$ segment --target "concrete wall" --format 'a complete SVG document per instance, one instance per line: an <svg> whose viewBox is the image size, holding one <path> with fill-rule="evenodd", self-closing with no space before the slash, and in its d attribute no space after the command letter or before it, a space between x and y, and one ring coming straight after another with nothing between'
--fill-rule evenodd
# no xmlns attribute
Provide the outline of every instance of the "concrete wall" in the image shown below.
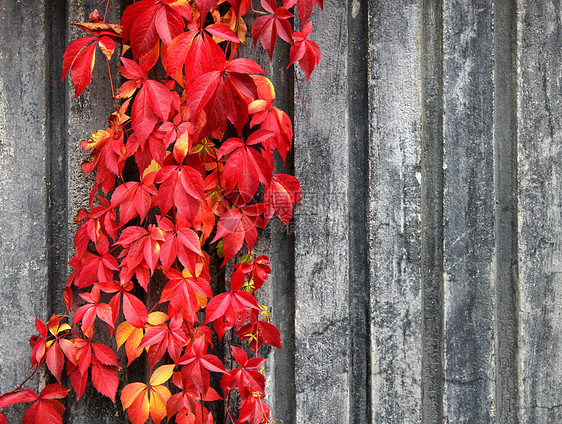
<svg viewBox="0 0 562 424"><path fill-rule="evenodd" d="M325 12L315 11L314 37L323 50L321 63L308 85L299 69L294 78L284 72L288 49L282 50L271 65L259 54L277 85L278 101L295 119L295 160L286 167L301 180L303 194L290 235L275 223L264 235L259 248L271 254L275 266L270 290L264 297L274 305L273 319L282 329L284 350L270 352L268 379L273 416L286 424L331 423L562 423L562 206L562 5L560 0L370 0L325 0ZM85 204L90 181L78 172L84 157L77 143L105 124L109 102L98 94L108 84L101 69L91 88L75 101L68 82L59 83L61 54L74 33L66 23L84 19L96 1L0 1L0 300L0 392L5 392L24 378L29 369L28 337L34 332L33 316L44 318L61 309L61 291L65 283L74 214ZM69 423L125 423L119 407L91 393L78 403L69 402ZM19 422L21 410L10 411L9 422ZM116 16L121 6L115 1L110 12Z"/></svg>

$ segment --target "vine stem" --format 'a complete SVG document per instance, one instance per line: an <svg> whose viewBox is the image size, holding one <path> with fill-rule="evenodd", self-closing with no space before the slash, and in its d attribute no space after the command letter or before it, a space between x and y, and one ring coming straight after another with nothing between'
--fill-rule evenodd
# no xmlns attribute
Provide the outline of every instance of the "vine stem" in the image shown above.
<svg viewBox="0 0 562 424"><path fill-rule="evenodd" d="M36 374L40 368L40 366L38 366L33 372L22 381L19 385L15 386L14 391L18 391L22 389L23 388L22 386Z"/></svg>
<svg viewBox="0 0 562 424"><path fill-rule="evenodd" d="M205 424L204 422L205 420L203 410L203 397L201 392L200 395L201 411L201 424Z"/></svg>
<svg viewBox="0 0 562 424"><path fill-rule="evenodd" d="M295 72L295 79L297 86L299 94L300 99L302 104L307 118L308 124L310 124L310 117L307 109L304 100L301 90L300 84Z"/></svg>
<svg viewBox="0 0 562 424"><path fill-rule="evenodd" d="M109 7L110 0L107 0L104 16L103 21L105 22L108 11L108 7Z"/></svg>
<svg viewBox="0 0 562 424"><path fill-rule="evenodd" d="M116 100L114 88L111 71L109 61L110 60L106 57L105 57L109 76L111 89L112 95L113 100L116 107L117 113L119 113L119 107Z"/></svg>

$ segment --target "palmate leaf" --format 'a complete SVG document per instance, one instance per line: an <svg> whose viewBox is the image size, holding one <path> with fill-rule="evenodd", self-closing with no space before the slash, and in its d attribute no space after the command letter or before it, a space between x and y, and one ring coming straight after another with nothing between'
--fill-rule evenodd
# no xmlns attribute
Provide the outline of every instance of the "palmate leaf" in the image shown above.
<svg viewBox="0 0 562 424"><path fill-rule="evenodd" d="M263 212L263 204L255 204L249 206L233 209L222 215L218 223L217 230L215 237L212 241L213 243L223 238L224 256L223 265L231 259L242 247L245 241L247 247L251 250L257 239L257 228L263 228L263 222L260 216Z"/></svg>
<svg viewBox="0 0 562 424"><path fill-rule="evenodd" d="M121 393L121 401L123 408L127 412L132 424L143 424L148 420L149 414L155 424L160 424L162 420L166 417L166 403L171 396L169 389L162 385L172 376L175 365L162 365L152 373L149 384L139 383L131 383L124 387Z"/></svg>
<svg viewBox="0 0 562 424"><path fill-rule="evenodd" d="M72 42L68 47L64 55L63 64L63 73L62 80L66 77L69 71L71 72L71 79L75 88L75 97L78 97L81 93L90 83L92 75L92 71L95 61L95 49L98 38L89 36L80 38Z"/></svg>
<svg viewBox="0 0 562 424"><path fill-rule="evenodd" d="M158 205L162 214L166 214L172 207L176 207L178 213L182 216L190 223L197 217L200 207L200 202L205 202L204 185L202 174L191 166L184 165L182 166L166 166L161 169L156 176L155 182L160 183L157 198Z"/></svg>
<svg viewBox="0 0 562 424"><path fill-rule="evenodd" d="M301 32L295 32L293 35L294 43L291 47L290 54L290 59L289 66L298 61L307 78L308 82L311 74L320 61L321 54L320 47L314 41L306 39L310 36L312 29L312 22L308 22L302 28Z"/></svg>
<svg viewBox="0 0 562 424"><path fill-rule="evenodd" d="M273 176L271 183L266 188L264 195L264 203L265 207L264 220L266 223L273 215L274 210L284 224L288 226L289 222L292 217L293 211L293 204L300 204L300 198L301 192L300 185L297 178L293 176L284 174L277 174Z"/></svg>
<svg viewBox="0 0 562 424"><path fill-rule="evenodd" d="M269 416L270 412L268 407L262 399L266 396L263 392L252 389L244 388L239 392L242 398L242 402L240 406L240 414L235 424L240 424L244 423L253 424L258 424L269 421Z"/></svg>
<svg viewBox="0 0 562 424"><path fill-rule="evenodd" d="M323 4L324 0L283 0L283 5L288 9L292 7L297 3L297 7L300 21L304 24L310 19L312 12L313 8L313 4L317 4L321 8L323 9Z"/></svg>
<svg viewBox="0 0 562 424"><path fill-rule="evenodd" d="M243 203L248 203L254 196L258 188L259 182L268 185L271 181L271 177L273 169L273 160L271 155L266 151L264 152L265 156L257 150L249 146L254 146L260 143L264 143L272 137L273 133L261 130L255 132L249 136L246 142L238 138L231 138L225 141L219 150L220 157L230 155L224 167L224 176L227 183L227 187L231 190L237 188L240 198Z"/></svg>
<svg viewBox="0 0 562 424"><path fill-rule="evenodd" d="M110 59L114 51L115 46L114 41L121 41L121 28L117 25L112 25L101 22L93 23L72 23L92 35L79 38L70 43L63 56L63 63L62 80L71 72L71 79L75 87L75 97L78 97L85 88L89 85L92 75L92 71L95 61L95 50L98 45L106 57Z"/></svg>
<svg viewBox="0 0 562 424"><path fill-rule="evenodd" d="M254 47L255 49L259 40L271 59L276 45L278 35L285 41L292 45L292 28L289 19L295 16L284 7L277 7L276 0L261 0L261 5L269 14L263 15L256 19L252 27L252 37L254 40Z"/></svg>
<svg viewBox="0 0 562 424"><path fill-rule="evenodd" d="M74 316L74 327L78 322L82 322L83 333L92 337L94 329L94 322L96 318L98 318L107 324L111 332L113 332L114 326L114 322L111 308L108 304L100 302L100 291L98 287L93 287L90 293L81 293L80 295L87 303L79 308L77 310Z"/></svg>
<svg viewBox="0 0 562 424"><path fill-rule="evenodd" d="M36 400L29 408L23 416L23 424L62 424L62 415L66 409L58 399L66 397L68 390L60 384L50 384L43 389L38 396L34 392L32 393Z"/></svg>
<svg viewBox="0 0 562 424"><path fill-rule="evenodd" d="M168 271L177 258L183 266L190 271L190 273L195 274L196 256L203 257L199 238L196 232L190 228L186 220L178 219L175 224L169 219L164 217L159 219L159 227L164 231L165 237L165 242L161 245L160 260L164 271Z"/></svg>

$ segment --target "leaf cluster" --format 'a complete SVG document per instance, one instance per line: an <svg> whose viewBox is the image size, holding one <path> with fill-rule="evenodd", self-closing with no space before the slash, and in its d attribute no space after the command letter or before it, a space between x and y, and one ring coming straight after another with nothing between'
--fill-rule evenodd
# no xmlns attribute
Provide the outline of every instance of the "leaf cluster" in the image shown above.
<svg viewBox="0 0 562 424"><path fill-rule="evenodd" d="M98 46L108 64L121 45L118 68L123 82L116 91L111 83L116 108L105 127L80 144L91 156L81 167L85 173L95 172L96 182L90 193L89 208L80 210L76 218L75 253L69 263L73 269L64 292L67 313L52 316L46 323L36 319L37 334L31 338L31 361L35 373L44 363L57 381L38 393L21 387L0 397L0 408L19 403L33 402L24 417L24 423L61 424L64 407L59 400L69 392L61 383L65 374L79 400L90 380L97 391L116 402L119 386L119 373L144 354L151 372L148 381L128 384L120 391L120 402L133 424L143 424L150 418L157 424L165 420L183 424L214 423L208 402L225 401L236 390L241 400L236 424L271 422L265 398L265 378L261 371L266 360L257 356L262 343L281 348L281 337L265 306L258 303L255 295L270 275L269 257L252 252L260 230L276 215L288 226L295 204L300 204L300 184L292 175L273 174L273 156L276 150L284 161L293 143L292 123L287 114L275 106L275 90L262 68L252 60L239 57L239 45L245 42L247 31L246 14L253 6L250 0L139 0L126 9L119 24L107 24L96 9L87 22L72 24L88 33L69 44L63 58L63 78L70 74L77 96L89 86ZM298 61L308 80L320 57L319 45L308 39L313 29L310 19L313 3L323 7L322 0L284 0L280 7L275 0L261 0L262 9L251 30L255 47L259 41L271 58L278 38L291 44L290 66ZM212 293L210 267L213 255L222 256L222 266L232 267L228 289ZM118 349L124 349L127 364L120 364L115 350L93 340L100 325L107 327ZM231 359L229 365L212 353L213 335L231 344ZM165 281L157 299L148 304L146 293L156 281ZM292 30L295 5L303 25L300 32ZM220 388L211 386L211 374L221 375Z"/></svg>

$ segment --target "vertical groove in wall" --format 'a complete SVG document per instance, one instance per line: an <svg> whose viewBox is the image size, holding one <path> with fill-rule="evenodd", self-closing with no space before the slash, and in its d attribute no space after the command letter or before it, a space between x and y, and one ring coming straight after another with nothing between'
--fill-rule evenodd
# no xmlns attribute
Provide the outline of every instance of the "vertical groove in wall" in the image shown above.
<svg viewBox="0 0 562 424"><path fill-rule="evenodd" d="M423 317L422 324L422 422L426 424L443 422L443 383L444 379L443 358L443 114L442 109L443 101L442 14L442 0L422 0L421 48L422 62L422 220L421 252Z"/></svg>
<svg viewBox="0 0 562 424"><path fill-rule="evenodd" d="M295 267L294 252L295 248L294 227L294 221L290 221L288 234L280 221L275 220L271 224L271 251L273 283L273 302L274 308L272 318L274 324L279 328L282 338L282 350L276 350L274 354L273 370L274 378L274 417L287 424L296 424L295 348ZM270 77L275 87L276 93L275 105L287 113L294 123L294 67L286 69L289 56L289 45L284 43L277 46L271 69ZM288 155L284 164L277 156L274 172L294 175L294 157L292 149Z"/></svg>
<svg viewBox="0 0 562 424"><path fill-rule="evenodd" d="M47 157L46 159L47 197L46 213L47 217L48 291L48 301L49 315L53 313L61 313L65 310L62 295L67 277L68 232L67 183L67 141L65 137L66 132L66 84L61 82L62 68L62 57L66 47L66 1L60 0L51 0L45 3L45 14L48 18L46 26L46 37L48 44L45 49L46 87L46 132L45 137Z"/></svg>
<svg viewBox="0 0 562 424"><path fill-rule="evenodd" d="M518 330L517 255L517 80L516 62L517 48L517 3L510 0L495 0L494 5L494 82L495 86L494 103L494 143L496 214L495 218L496 236L496 268L495 272L496 300L496 378L496 413L498 423L517 423L517 401L518 387L517 369L518 357L517 334Z"/></svg>
<svg viewBox="0 0 562 424"><path fill-rule="evenodd" d="M349 178L348 198L349 204L349 289L350 351L351 373L349 391L350 409L351 416L349 422L353 424L371 423L370 340L370 270L368 244L368 230L369 168L369 117L368 56L368 1L362 1L359 7L349 4L354 10L347 11L348 37L347 68L348 84L348 96Z"/></svg>

